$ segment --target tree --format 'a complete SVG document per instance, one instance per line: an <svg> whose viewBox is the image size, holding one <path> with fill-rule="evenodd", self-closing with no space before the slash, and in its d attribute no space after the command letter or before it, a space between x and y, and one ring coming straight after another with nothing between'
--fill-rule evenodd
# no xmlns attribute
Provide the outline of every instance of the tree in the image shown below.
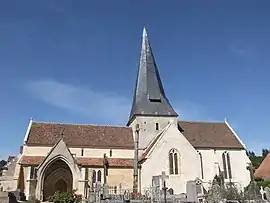
<svg viewBox="0 0 270 203"><path fill-rule="evenodd" d="M248 151L247 154L252 163L252 164L256 170L258 167L259 167L264 158L263 154L267 153L268 155L268 151L267 149L263 149L262 152L262 156L258 156L254 153L256 152L250 151Z"/></svg>
<svg viewBox="0 0 270 203"><path fill-rule="evenodd" d="M1 168L7 164L8 163L4 160L1 160L0 163L0 168Z"/></svg>
<svg viewBox="0 0 270 203"><path fill-rule="evenodd" d="M262 157L264 158L268 155L269 151L268 149L262 149Z"/></svg>

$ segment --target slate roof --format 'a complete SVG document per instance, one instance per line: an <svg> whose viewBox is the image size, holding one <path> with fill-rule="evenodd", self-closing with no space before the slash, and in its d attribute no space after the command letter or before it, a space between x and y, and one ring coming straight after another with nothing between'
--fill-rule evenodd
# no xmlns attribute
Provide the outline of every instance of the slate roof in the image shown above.
<svg viewBox="0 0 270 203"><path fill-rule="evenodd" d="M134 94L133 102L128 123L129 126L135 115L158 116L178 116L171 105L165 94L161 79L154 57L146 31L145 27L143 32L141 52L139 65L136 84Z"/></svg>
<svg viewBox="0 0 270 203"><path fill-rule="evenodd" d="M76 163L85 166L91 166L102 167L103 165L103 158L77 157L75 157ZM121 158L110 158L108 159L110 166L111 167L133 167L133 159ZM46 156L26 156L24 155L20 158L19 163L19 164L26 165L37 165L41 164L45 157Z"/></svg>
<svg viewBox="0 0 270 203"><path fill-rule="evenodd" d="M260 165L256 170L254 174L255 177L266 179L270 179L270 153L268 153L266 157L264 159Z"/></svg>
<svg viewBox="0 0 270 203"><path fill-rule="evenodd" d="M36 122L32 122L26 143L28 145L51 146L55 145L62 137L64 141L69 147L86 147L99 148L122 149L134 149L133 138L133 133L131 127L120 126L122 127L116 126L88 125L89 124L74 124L54 123Z"/></svg>
<svg viewBox="0 0 270 203"><path fill-rule="evenodd" d="M226 123L222 122L204 122L184 121L179 121L178 123L178 127L179 129L191 144L196 148L219 148L240 149L244 149L244 147L240 142L238 139L227 125Z"/></svg>

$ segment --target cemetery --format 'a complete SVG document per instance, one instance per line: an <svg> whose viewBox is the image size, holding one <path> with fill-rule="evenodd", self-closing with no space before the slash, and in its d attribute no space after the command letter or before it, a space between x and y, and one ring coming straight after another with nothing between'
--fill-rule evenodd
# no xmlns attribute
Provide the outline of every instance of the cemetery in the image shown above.
<svg viewBox="0 0 270 203"><path fill-rule="evenodd" d="M164 171L158 176L152 176L152 184L149 188L145 188L139 193L134 183L135 187L128 189L121 189L121 187L112 187L108 186L107 181L108 172L110 167L106 154L104 154L103 165L104 174L105 174L103 183L97 181L95 184L89 185L87 193L87 198L83 198L82 195L79 195L74 191L70 193L62 192L57 192L46 201L51 202L62 203L66 202L79 203L77 202L93 203L100 203L104 202L119 203L131 202L138 203L148 203L152 202L161 203L198 203L196 202L214 203L239 202L237 203L248 202L270 202L270 189L268 186L264 188L261 186L259 187L256 182L254 176L254 171L251 163L247 168L250 172L251 182L242 192L234 182L228 183L224 183L224 175L222 172L219 176L215 176L212 182L207 184L211 184L210 188L207 192L203 186L203 182L198 178L194 180L191 180L186 183L186 193L176 195L172 188L168 189L166 182L169 177ZM0 202L2 203L31 202L41 202L38 200L30 200L26 201L23 196L19 191L12 191L8 192L0 191ZM1 170L5 169L3 166Z"/></svg>

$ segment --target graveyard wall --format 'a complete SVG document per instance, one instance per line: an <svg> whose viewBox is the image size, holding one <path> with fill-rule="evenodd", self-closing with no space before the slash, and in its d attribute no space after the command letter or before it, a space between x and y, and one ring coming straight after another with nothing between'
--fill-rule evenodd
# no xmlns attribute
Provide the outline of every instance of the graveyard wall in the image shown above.
<svg viewBox="0 0 270 203"><path fill-rule="evenodd" d="M78 157L80 157L82 152L82 149L84 150L83 155L83 156L88 157L102 158L104 153L106 153L108 157L115 158L134 158L134 150L126 149L112 149L112 156L110 156L110 149L104 149L86 148L69 148L69 149L73 155L74 154ZM23 148L23 155L34 156L47 156L47 155L50 151L52 147L36 146L26 146L26 144Z"/></svg>
<svg viewBox="0 0 270 203"><path fill-rule="evenodd" d="M220 173L219 172L219 167L222 172L223 170L223 166L222 155L225 151L229 153L230 157L232 176L232 182L236 182L240 187L245 187L249 184L250 180L250 176L249 172L246 168L250 162L250 161L246 154L245 150L229 149L197 149L197 150L201 152L203 161L203 169L204 175L203 182L207 182L212 181L215 175ZM206 184L205 187L209 187L209 184ZM225 182L229 182L228 178Z"/></svg>
<svg viewBox="0 0 270 203"><path fill-rule="evenodd" d="M147 157L147 160L143 163L141 171L141 184L142 190L152 185L152 177L155 176L161 175L163 170L170 177L167 181L167 188L173 188L175 194L186 193L186 182L190 180L195 180L195 178L199 177L200 173L199 156L197 152L193 147L178 129L176 124L172 123L160 138L160 139L153 148ZM179 174L175 175L169 175L169 152L172 149L178 150L179 154L178 162Z"/></svg>

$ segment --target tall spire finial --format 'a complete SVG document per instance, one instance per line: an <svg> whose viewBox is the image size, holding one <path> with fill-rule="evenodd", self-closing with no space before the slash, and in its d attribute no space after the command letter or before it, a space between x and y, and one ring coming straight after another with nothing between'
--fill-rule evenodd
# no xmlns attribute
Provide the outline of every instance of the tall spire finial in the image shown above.
<svg viewBox="0 0 270 203"><path fill-rule="evenodd" d="M147 33L145 25L143 28L143 38L146 37L147 37Z"/></svg>
<svg viewBox="0 0 270 203"><path fill-rule="evenodd" d="M135 116L164 116L177 117L178 115L173 108L170 103L166 96L159 73L154 57L147 34L146 28L144 26L143 30L142 43L140 59L137 78L132 107L128 124L129 125L132 121Z"/></svg>

